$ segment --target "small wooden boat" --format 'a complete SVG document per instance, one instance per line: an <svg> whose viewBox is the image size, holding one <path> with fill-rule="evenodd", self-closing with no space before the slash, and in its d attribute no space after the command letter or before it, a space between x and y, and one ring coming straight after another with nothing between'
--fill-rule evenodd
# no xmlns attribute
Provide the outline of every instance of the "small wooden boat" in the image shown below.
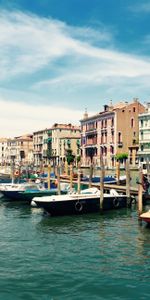
<svg viewBox="0 0 150 300"><path fill-rule="evenodd" d="M150 224L150 210L147 212L143 213L140 215L140 219L144 221L149 224Z"/></svg>

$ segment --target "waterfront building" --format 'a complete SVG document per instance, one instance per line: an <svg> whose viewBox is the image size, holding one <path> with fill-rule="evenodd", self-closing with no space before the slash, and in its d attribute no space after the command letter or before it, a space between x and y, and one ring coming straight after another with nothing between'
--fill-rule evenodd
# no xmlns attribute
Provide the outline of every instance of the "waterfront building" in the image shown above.
<svg viewBox="0 0 150 300"><path fill-rule="evenodd" d="M75 126L71 124L57 124L57 123L53 125L52 130L52 151L54 158L55 158L61 162L65 161L68 149L69 150L71 150L73 156L74 155L77 159L77 156L80 156L80 143L81 131L79 126Z"/></svg>
<svg viewBox="0 0 150 300"><path fill-rule="evenodd" d="M25 165L31 164L33 161L33 138L32 134L28 134L24 135L7 139L7 146L5 149L5 155L7 164L9 164L9 166L12 162L12 160L17 167L17 165L19 166L20 164Z"/></svg>
<svg viewBox="0 0 150 300"><path fill-rule="evenodd" d="M26 134L21 136L15 137L16 145L16 163L19 164L21 163L23 165L31 165L33 162L33 134Z"/></svg>
<svg viewBox="0 0 150 300"><path fill-rule="evenodd" d="M145 112L140 114L139 115L139 149L138 153L139 157L139 162L142 163L142 162L147 163L149 160L150 162L150 103L147 103L147 107Z"/></svg>
<svg viewBox="0 0 150 300"><path fill-rule="evenodd" d="M76 157L80 155L80 128L79 126L75 126L71 124L59 124L55 123L51 128L38 131L33 133L33 144L34 162L36 166L41 166L41 164L47 165L51 160L51 164L56 164L60 161L65 161L66 155L68 149L71 149L73 155Z"/></svg>
<svg viewBox="0 0 150 300"><path fill-rule="evenodd" d="M42 162L43 158L43 145L44 137L43 139L44 133L47 130L38 130L40 131L33 132L33 155L34 165L36 166L40 166Z"/></svg>
<svg viewBox="0 0 150 300"><path fill-rule="evenodd" d="M0 138L0 164L1 166L5 166L6 164L6 155L7 143L8 139L6 138Z"/></svg>
<svg viewBox="0 0 150 300"><path fill-rule="evenodd" d="M90 165L91 161L98 166L100 165L100 158L102 155L104 162L105 166L110 168L115 166L116 156L118 154L127 154L130 159L130 164L135 164L137 159L138 143L139 130L138 115L145 111L145 107L139 102L135 97L131 103L125 102L120 102L114 105L110 101L110 105L104 105L104 109L97 114L89 117L86 111L82 120L80 120L81 124L81 149L82 165L86 166Z"/></svg>

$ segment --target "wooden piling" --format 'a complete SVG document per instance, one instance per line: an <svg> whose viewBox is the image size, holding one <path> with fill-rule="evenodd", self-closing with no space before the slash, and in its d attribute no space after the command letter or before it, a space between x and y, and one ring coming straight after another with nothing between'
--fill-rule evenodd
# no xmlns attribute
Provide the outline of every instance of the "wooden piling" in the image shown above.
<svg viewBox="0 0 150 300"><path fill-rule="evenodd" d="M140 216L142 214L143 208L143 198L142 200L143 196L143 171L141 166L139 170L139 174L138 189L138 218L140 225L142 222Z"/></svg>
<svg viewBox="0 0 150 300"><path fill-rule="evenodd" d="M81 172L80 161L78 164L78 174L77 187L77 193L80 194L81 188Z"/></svg>
<svg viewBox="0 0 150 300"><path fill-rule="evenodd" d="M104 172L105 174L103 159L101 155L100 160L100 210L104 209L103 208L104 191Z"/></svg>
<svg viewBox="0 0 150 300"><path fill-rule="evenodd" d="M49 163L48 166L48 170L47 168L48 174L47 178L48 190L50 190L50 179L51 167Z"/></svg>
<svg viewBox="0 0 150 300"><path fill-rule="evenodd" d="M142 214L143 206L142 195L143 197L143 184L142 186L143 180L143 171L141 167L140 166L139 173L139 177L138 192L138 219L141 223L140 215Z"/></svg>
<svg viewBox="0 0 150 300"><path fill-rule="evenodd" d="M14 161L12 159L11 164L11 175L12 183L14 183L14 170L15 172L14 167Z"/></svg>
<svg viewBox="0 0 150 300"><path fill-rule="evenodd" d="M65 174L68 175L68 163L66 159L65 164Z"/></svg>
<svg viewBox="0 0 150 300"><path fill-rule="evenodd" d="M126 189L127 203L128 208L129 206L131 201L130 200L130 170L129 165L129 161L127 158L126 163Z"/></svg>
<svg viewBox="0 0 150 300"><path fill-rule="evenodd" d="M73 186L73 167L71 163L70 165L70 192L72 190Z"/></svg>
<svg viewBox="0 0 150 300"><path fill-rule="evenodd" d="M62 194L61 193L60 182L60 167L61 166L57 165L57 183L58 195Z"/></svg>
<svg viewBox="0 0 150 300"><path fill-rule="evenodd" d="M121 184L120 183L120 163L118 160L116 163L116 173L117 185Z"/></svg>
<svg viewBox="0 0 150 300"><path fill-rule="evenodd" d="M89 181L89 188L93 187L92 186L92 182L93 172L93 163L91 162L90 168Z"/></svg>

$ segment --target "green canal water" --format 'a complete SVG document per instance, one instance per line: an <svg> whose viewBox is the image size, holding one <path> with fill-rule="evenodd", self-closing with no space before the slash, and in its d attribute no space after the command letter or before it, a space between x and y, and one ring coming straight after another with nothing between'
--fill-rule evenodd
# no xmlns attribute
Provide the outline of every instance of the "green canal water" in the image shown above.
<svg viewBox="0 0 150 300"><path fill-rule="evenodd" d="M145 224L139 225L138 221L136 208L119 210L106 212L102 214L91 214L82 216L60 217L50 217L44 216L42 210L25 205L20 205L17 203L6 203L1 198L0 203L0 300L18 300L22 299L33 300L73 300L126 299L149 299L150 273L150 229Z"/></svg>

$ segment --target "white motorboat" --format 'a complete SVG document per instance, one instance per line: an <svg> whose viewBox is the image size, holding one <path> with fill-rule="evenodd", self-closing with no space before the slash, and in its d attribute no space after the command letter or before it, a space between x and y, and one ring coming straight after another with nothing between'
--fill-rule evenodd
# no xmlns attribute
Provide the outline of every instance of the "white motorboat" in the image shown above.
<svg viewBox="0 0 150 300"><path fill-rule="evenodd" d="M89 189L82 190L80 194L76 193L69 194L65 195L58 195L38 197L34 197L32 200L31 204L35 206L36 203L37 207L38 207L42 208L52 216L62 215L83 214L88 213L99 212L100 210L100 190L97 188L89 188ZM118 194L115 190L110 190L110 191L109 195L108 193L103 195L103 200L102 209L105 210L120 208L126 207L127 205L127 196Z"/></svg>

